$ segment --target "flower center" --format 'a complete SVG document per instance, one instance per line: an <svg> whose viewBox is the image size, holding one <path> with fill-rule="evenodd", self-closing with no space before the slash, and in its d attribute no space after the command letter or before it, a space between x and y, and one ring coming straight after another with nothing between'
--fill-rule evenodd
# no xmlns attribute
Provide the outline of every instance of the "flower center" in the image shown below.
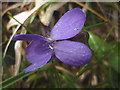
<svg viewBox="0 0 120 90"><path fill-rule="evenodd" d="M53 49L53 46L49 45L49 48L52 49Z"/></svg>
<svg viewBox="0 0 120 90"><path fill-rule="evenodd" d="M49 44L49 47L50 49L53 49L53 44L56 43L56 41L52 41L52 39L51 38L48 38L49 41L48 41L50 44ZM50 41L51 40L51 41Z"/></svg>

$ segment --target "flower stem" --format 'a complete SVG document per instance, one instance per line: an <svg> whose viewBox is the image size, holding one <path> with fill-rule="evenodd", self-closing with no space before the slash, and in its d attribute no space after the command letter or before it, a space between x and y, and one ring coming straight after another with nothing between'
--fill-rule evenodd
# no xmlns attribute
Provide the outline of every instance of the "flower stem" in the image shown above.
<svg viewBox="0 0 120 90"><path fill-rule="evenodd" d="M61 88L60 78L58 70L57 70L55 65L55 61L52 61L54 71L55 75L56 80L55 78L56 86L56 88Z"/></svg>

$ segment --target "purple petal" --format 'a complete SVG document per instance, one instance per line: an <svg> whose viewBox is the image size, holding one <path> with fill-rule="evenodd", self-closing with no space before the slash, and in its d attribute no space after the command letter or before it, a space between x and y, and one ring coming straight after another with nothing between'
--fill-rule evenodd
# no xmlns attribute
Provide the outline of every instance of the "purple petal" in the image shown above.
<svg viewBox="0 0 120 90"><path fill-rule="evenodd" d="M46 64L47 64L47 63L51 58L53 51L54 50L50 48L50 44L46 41L42 40L37 40L35 41L36 40L32 41L26 49L26 54L27 60L31 62L33 65L30 66L26 69L24 70L27 72L34 70ZM32 68L34 69L31 69Z"/></svg>
<svg viewBox="0 0 120 90"><path fill-rule="evenodd" d="M51 37L53 40L57 40L66 39L73 37L80 32L84 24L86 17L85 13L79 8L74 8L76 9L73 9L65 13L59 20L54 27L51 32Z"/></svg>
<svg viewBox="0 0 120 90"><path fill-rule="evenodd" d="M88 48L89 47L84 44L79 42L77 42L66 40L63 41L60 41L55 43L54 45L54 49L56 57L64 63L74 66L80 66L88 63L90 60L92 56L92 54L91 50Z"/></svg>
<svg viewBox="0 0 120 90"><path fill-rule="evenodd" d="M21 40L25 41L38 40L45 40L46 38L42 36L33 34L18 34L20 35L16 35L13 39L14 40Z"/></svg>
<svg viewBox="0 0 120 90"><path fill-rule="evenodd" d="M52 54L51 59L46 63L48 63L54 60L55 56L54 58L54 54Z"/></svg>
<svg viewBox="0 0 120 90"><path fill-rule="evenodd" d="M36 63L31 65L25 69L24 68L25 72L25 73L35 70L41 67L46 64L48 64L46 62L42 61Z"/></svg>

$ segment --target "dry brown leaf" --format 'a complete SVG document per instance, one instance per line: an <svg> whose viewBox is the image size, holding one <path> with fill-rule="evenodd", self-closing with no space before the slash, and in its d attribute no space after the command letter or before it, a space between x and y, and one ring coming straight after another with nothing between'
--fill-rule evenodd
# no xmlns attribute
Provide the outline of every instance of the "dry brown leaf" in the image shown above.
<svg viewBox="0 0 120 90"><path fill-rule="evenodd" d="M15 49L15 62L14 75L17 75L18 74L21 61L21 55L22 45L22 41L16 41L14 49Z"/></svg>
<svg viewBox="0 0 120 90"><path fill-rule="evenodd" d="M65 4L68 2L59 2L61 3L57 3L49 5L46 11L47 12L41 11L40 15L39 15L42 23L47 26L49 25L53 15L54 11L57 10Z"/></svg>
<svg viewBox="0 0 120 90"><path fill-rule="evenodd" d="M36 0L35 1L35 6L38 6L42 3L40 1Z"/></svg>
<svg viewBox="0 0 120 90"><path fill-rule="evenodd" d="M4 10L1 15L2 16L8 11L12 9L14 9L22 5L22 3L17 3L13 5Z"/></svg>
<svg viewBox="0 0 120 90"><path fill-rule="evenodd" d="M23 4L23 3L25 4L24 5L28 5L30 2L25 3L24 2L22 3L17 3L9 7L2 12L1 16L2 16L8 11L16 8L23 5Z"/></svg>
<svg viewBox="0 0 120 90"><path fill-rule="evenodd" d="M26 20L29 16L28 14L31 12L27 11L17 14L17 15L13 16L15 19L12 18L8 23L7 25L7 30L9 30L11 26L11 27L16 25L20 25L20 23L23 24L25 20ZM16 22L19 21L20 23ZM16 21L16 20L18 20ZM32 12L31 13L32 13ZM15 19L16 19L16 20Z"/></svg>
<svg viewBox="0 0 120 90"><path fill-rule="evenodd" d="M14 72L14 76L16 76L18 74L21 62L21 58L22 50L22 41L16 41L14 48L15 52L15 63ZM26 32L25 28L23 28L22 27L21 34L25 34Z"/></svg>
<svg viewBox="0 0 120 90"><path fill-rule="evenodd" d="M92 87L93 86L98 84L98 80L96 75L94 74L93 74L91 82Z"/></svg>
<svg viewBox="0 0 120 90"><path fill-rule="evenodd" d="M23 4L22 2L21 7L22 8L26 5L30 3L32 0L27 1L29 0L23 0Z"/></svg>
<svg viewBox="0 0 120 90"><path fill-rule="evenodd" d="M10 27L14 26L14 25L19 25L21 23L22 25L28 17L32 15L32 13L34 13L36 10L40 8L40 6L41 6L46 3L46 2L50 0L46 0L46 1L41 2L41 5L35 7L32 10L29 11L24 11L24 12L22 12L12 17L16 18L14 19L13 18L8 22L8 24L7 24L7 28L9 30ZM16 22L19 21L20 23ZM16 20L18 20L16 21ZM15 20L16 19L16 20Z"/></svg>

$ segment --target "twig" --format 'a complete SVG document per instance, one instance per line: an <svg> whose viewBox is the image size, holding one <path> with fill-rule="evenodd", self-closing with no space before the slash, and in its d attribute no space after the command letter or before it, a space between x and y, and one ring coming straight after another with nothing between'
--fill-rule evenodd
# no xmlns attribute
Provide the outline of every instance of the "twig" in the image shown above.
<svg viewBox="0 0 120 90"><path fill-rule="evenodd" d="M72 76L75 76L73 73L62 67L58 66L56 66L56 69L67 72L69 74Z"/></svg>
<svg viewBox="0 0 120 90"><path fill-rule="evenodd" d="M74 1L75 3L83 7L84 7L90 11L98 16L105 21L109 21L97 12L88 7L81 3L76 1Z"/></svg>

